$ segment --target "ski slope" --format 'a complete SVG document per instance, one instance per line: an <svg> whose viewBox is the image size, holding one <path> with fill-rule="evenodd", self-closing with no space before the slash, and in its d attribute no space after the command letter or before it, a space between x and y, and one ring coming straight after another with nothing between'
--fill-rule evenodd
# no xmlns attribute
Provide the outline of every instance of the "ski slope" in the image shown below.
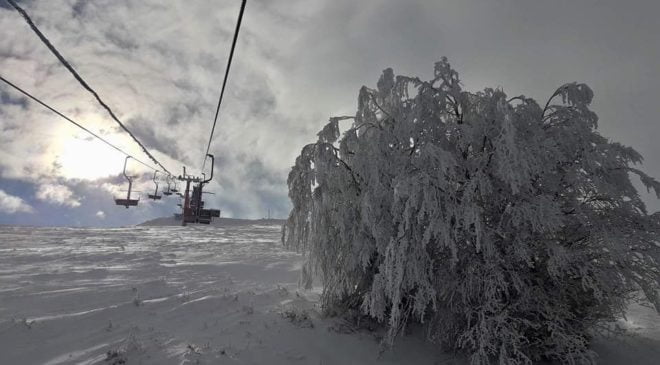
<svg viewBox="0 0 660 365"><path fill-rule="evenodd" d="M300 292L297 287L301 256L281 249L279 225L242 223L221 227L137 227L110 229L45 228L0 226L0 364L380 364L462 364L465 360L441 352L415 334L401 338L392 350L383 350L379 344L380 332L356 328L349 322L319 316L316 300L318 292ZM625 324L638 335L624 340L600 340L595 346L604 364L660 364L660 317L649 309L634 306Z"/></svg>

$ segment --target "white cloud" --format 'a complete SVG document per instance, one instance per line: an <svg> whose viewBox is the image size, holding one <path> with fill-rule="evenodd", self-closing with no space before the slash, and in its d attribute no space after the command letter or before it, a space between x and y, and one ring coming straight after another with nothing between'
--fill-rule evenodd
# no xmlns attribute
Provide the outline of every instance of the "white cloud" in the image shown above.
<svg viewBox="0 0 660 365"><path fill-rule="evenodd" d="M100 219L105 219L105 215L106 216L104 212L102 211L98 211L95 215Z"/></svg>
<svg viewBox="0 0 660 365"><path fill-rule="evenodd" d="M107 183L102 183L100 187L102 190L107 192L111 194L116 197L119 197L126 194L122 192L122 188L121 186L105 182Z"/></svg>
<svg viewBox="0 0 660 365"><path fill-rule="evenodd" d="M75 208L81 205L80 201L75 197L73 192L65 185L51 184L41 184L35 195L37 199L51 203Z"/></svg>
<svg viewBox="0 0 660 365"><path fill-rule="evenodd" d="M211 152L218 158L217 178L208 189L222 194L208 197L208 204L243 217L262 217L265 209L272 206L287 210L286 176L302 146L312 141L329 116L354 113L359 86L374 86L381 70L392 66L397 73L427 78L439 56L447 56L461 73L468 89L502 86L513 95L521 93L542 99L556 86L575 79L593 84L604 133L636 148L647 157L660 155L660 145L648 136L658 135L657 86L660 76L644 71L657 68L660 58L656 48L640 46L652 43L659 28L651 4L627 10L635 13L636 22L601 21L620 14L612 0L601 7L577 6L559 29L545 14L561 10L541 2L520 6L492 6L482 1L447 3L424 0L359 2L348 0L254 0L248 4ZM54 0L22 3L43 31L145 144L176 175L185 164L189 173L198 173L212 120L240 2L206 0L179 2L113 0L91 2ZM24 100L12 90L0 85L0 177L36 183L57 178L73 187L72 180L120 173L124 158L73 138L88 136L36 104ZM15 11L0 8L0 68L16 83L143 161L149 162L142 152L58 63ZM119 197L126 185L124 181L100 187ZM646 161L649 174L660 176L660 159ZM150 177L148 170L131 160L128 168ZM153 184L135 181L134 190L151 191ZM635 115L635 129L627 126L628 115Z"/></svg>
<svg viewBox="0 0 660 365"><path fill-rule="evenodd" d="M0 211L6 213L12 214L17 213L30 213L34 212L34 209L22 199L18 197L10 195L0 189Z"/></svg>

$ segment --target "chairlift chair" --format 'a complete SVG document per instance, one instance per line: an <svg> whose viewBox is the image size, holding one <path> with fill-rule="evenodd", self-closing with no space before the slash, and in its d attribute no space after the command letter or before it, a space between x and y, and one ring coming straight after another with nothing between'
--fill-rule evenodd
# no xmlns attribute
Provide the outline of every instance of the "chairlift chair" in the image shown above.
<svg viewBox="0 0 660 365"><path fill-rule="evenodd" d="M165 191L164 190L163 195L170 196L173 194L171 188L171 177L168 175L166 179L167 185L167 191Z"/></svg>
<svg viewBox="0 0 660 365"><path fill-rule="evenodd" d="M159 200L163 197L160 195L158 195L158 183L156 179L156 174L157 176L158 171L154 171L153 180L155 184L155 190L154 194L148 194L148 198L154 200Z"/></svg>
<svg viewBox="0 0 660 365"><path fill-rule="evenodd" d="M128 209L131 206L137 206L139 202L139 198L137 199L131 199L132 183L135 176L127 176L126 171L127 162L130 157L131 156L127 156L125 160L123 172L124 177L128 180L129 185L128 186L127 195L125 199L120 199L114 198L116 205L124 206Z"/></svg>

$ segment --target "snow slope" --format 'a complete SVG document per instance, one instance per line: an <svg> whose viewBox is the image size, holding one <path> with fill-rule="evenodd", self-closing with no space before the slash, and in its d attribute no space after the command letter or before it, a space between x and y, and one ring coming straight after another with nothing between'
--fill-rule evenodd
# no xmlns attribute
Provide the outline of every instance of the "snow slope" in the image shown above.
<svg viewBox="0 0 660 365"><path fill-rule="evenodd" d="M125 361L129 364L233 363L238 364L330 364L373 363L378 358L379 344L371 333L354 333L350 326L336 320L320 320L314 305L314 293L300 294L296 291L300 256L280 249L280 226L249 225L223 228L193 226L180 227L92 229L0 227L0 364L119 364ZM438 358L431 346L410 339L398 349L381 355L382 363L432 363Z"/></svg>
<svg viewBox="0 0 660 365"><path fill-rule="evenodd" d="M300 256L280 249L280 224L268 225L251 223L242 225L171 227L137 227L114 229L95 229L0 227L0 364L375 364L459 364L465 361L438 351L415 335L401 338L393 350L381 351L378 332L360 330L341 320L320 318L315 302L317 292L298 292L296 283L301 262ZM596 346L605 364L660 364L660 317L648 309L634 307L626 323L640 335L625 342L601 340Z"/></svg>
<svg viewBox="0 0 660 365"><path fill-rule="evenodd" d="M219 217L220 218L214 218L210 224L210 226L219 227L223 227L247 225L276 225L281 226L285 224L286 220L278 219L261 219L257 220L243 219ZM153 219L140 224L137 226L181 226L181 221L171 216L169 217L162 217Z"/></svg>

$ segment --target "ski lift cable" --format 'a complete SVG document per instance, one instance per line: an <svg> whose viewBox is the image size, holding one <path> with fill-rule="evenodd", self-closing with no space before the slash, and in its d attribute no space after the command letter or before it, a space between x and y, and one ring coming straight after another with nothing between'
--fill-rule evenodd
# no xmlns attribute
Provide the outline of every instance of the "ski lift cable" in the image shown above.
<svg viewBox="0 0 660 365"><path fill-rule="evenodd" d="M205 166L209 152L215 129L217 122L222 101L226 86L233 57L242 20L247 0L242 0L242 2L238 17L228 60L223 81L219 98L213 123L207 146L203 162L201 171L204 171Z"/></svg>
<svg viewBox="0 0 660 365"><path fill-rule="evenodd" d="M111 147L121 153L132 158L139 163L154 171L160 171L155 168L136 158L90 130L73 120L47 104L23 89L9 81L0 75L0 80L29 98L51 111L67 121L73 124L87 133L103 142L107 145Z"/></svg>
<svg viewBox="0 0 660 365"><path fill-rule="evenodd" d="M47 47L56 57L60 62L74 77L83 87L92 94L100 105L108 112L111 117L124 131L130 135L137 144L141 147L143 151L154 163L162 168L167 174L172 175L147 149L138 139L118 118L108 105L103 101L95 90L90 87L71 65L59 52L39 29L34 23L25 10L20 7L14 0L5 0L17 11L18 11L30 27Z"/></svg>

